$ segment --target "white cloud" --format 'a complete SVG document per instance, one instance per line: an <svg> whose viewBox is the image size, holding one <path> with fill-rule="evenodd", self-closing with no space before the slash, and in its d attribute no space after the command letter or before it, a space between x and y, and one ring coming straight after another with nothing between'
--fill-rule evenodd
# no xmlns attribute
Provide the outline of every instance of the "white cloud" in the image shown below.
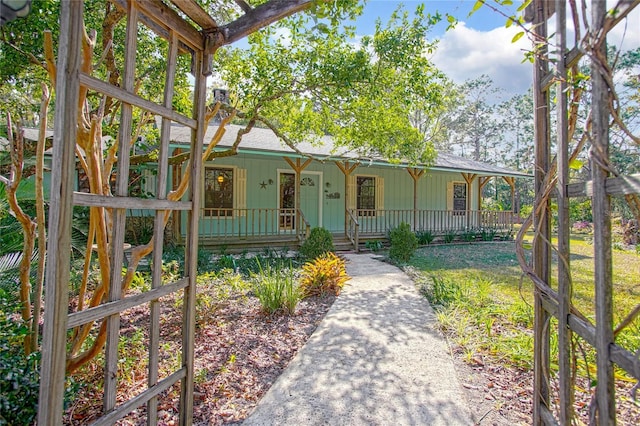
<svg viewBox="0 0 640 426"><path fill-rule="evenodd" d="M436 52L432 59L436 66L444 72L456 83L461 83L468 79L474 79L484 74L488 75L493 81L496 86L505 90L507 96L525 93L532 84L532 64L528 62L523 62L525 50L530 49L531 44L526 36L514 43L510 42L520 30L514 27L510 28L499 27L489 31L480 31L467 27L464 22L459 22L455 29L449 31L441 38Z"/></svg>

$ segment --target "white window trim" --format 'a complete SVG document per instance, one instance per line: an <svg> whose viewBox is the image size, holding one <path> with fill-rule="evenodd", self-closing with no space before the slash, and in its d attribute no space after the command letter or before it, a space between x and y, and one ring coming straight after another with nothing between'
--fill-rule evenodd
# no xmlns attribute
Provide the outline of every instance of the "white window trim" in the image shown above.
<svg viewBox="0 0 640 426"><path fill-rule="evenodd" d="M323 171L301 171L301 178L302 180L302 175L306 174L315 175L319 176L318 199L318 203L319 209L318 213L319 217L318 222L318 226L322 228L323 220L323 189L324 185L323 180ZM279 205L280 189L280 173L293 174L297 173L292 169L284 169L278 168L276 175L277 188L276 201L276 208L280 209Z"/></svg>
<svg viewBox="0 0 640 426"><path fill-rule="evenodd" d="M206 162L203 166L203 175L201 181L201 190L202 210L207 209L204 207L205 191L205 184L204 173L207 168L222 169L231 169L233 172L233 204L232 209L236 210L238 201L237 199L238 183L237 179L238 171L239 167L234 165L223 165L211 162ZM227 219L225 220L235 219L235 214L228 216L205 216L204 219L216 219L214 220Z"/></svg>

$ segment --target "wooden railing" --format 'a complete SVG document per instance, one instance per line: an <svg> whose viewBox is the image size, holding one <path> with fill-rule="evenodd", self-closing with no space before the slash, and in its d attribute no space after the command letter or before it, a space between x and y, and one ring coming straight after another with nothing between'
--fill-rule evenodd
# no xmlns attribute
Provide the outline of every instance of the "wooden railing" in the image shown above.
<svg viewBox="0 0 640 426"><path fill-rule="evenodd" d="M346 228L346 235L353 245L357 253L359 246L359 225L357 217L354 214L354 210L347 210L347 220L348 222Z"/></svg>
<svg viewBox="0 0 640 426"><path fill-rule="evenodd" d="M476 211L426 210L415 210L411 209L399 210L349 210L350 215L354 217L353 221L359 225L359 235L386 235L388 231L396 227L403 222L410 224L413 231L428 230L436 234L451 231L461 231L471 229L490 229L498 231L507 231L513 229L513 213L508 211Z"/></svg>
<svg viewBox="0 0 640 426"><path fill-rule="evenodd" d="M300 242L304 241L309 235L311 226L300 209L286 209L266 208L248 209L219 208L215 209L205 209L201 210L200 229L200 238L221 239L247 239L251 238L289 236L296 239Z"/></svg>

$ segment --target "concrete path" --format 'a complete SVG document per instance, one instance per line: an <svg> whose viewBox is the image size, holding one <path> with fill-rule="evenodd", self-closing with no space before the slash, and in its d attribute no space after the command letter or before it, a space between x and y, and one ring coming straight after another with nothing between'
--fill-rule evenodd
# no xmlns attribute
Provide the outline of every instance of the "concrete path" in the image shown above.
<svg viewBox="0 0 640 426"><path fill-rule="evenodd" d="M367 254L347 254L347 271L352 278L308 341L265 395L244 425L468 425L472 423L461 386L458 381L446 342L436 329L436 320L430 305L416 290L413 283L402 271Z"/></svg>

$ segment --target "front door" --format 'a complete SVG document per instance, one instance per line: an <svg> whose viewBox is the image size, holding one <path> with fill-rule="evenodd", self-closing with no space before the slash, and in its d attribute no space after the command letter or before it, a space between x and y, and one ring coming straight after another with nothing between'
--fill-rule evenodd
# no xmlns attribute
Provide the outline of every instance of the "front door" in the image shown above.
<svg viewBox="0 0 640 426"><path fill-rule="evenodd" d="M300 208L311 227L315 227L322 226L321 220L320 205L321 175L316 173L307 173L303 172L301 176L300 188L301 192L300 201Z"/></svg>
<svg viewBox="0 0 640 426"><path fill-rule="evenodd" d="M321 184L321 173L302 172L300 186L300 208L311 227L321 226L320 198ZM295 209L296 190L295 183L295 173L291 172L279 172L279 200L278 204L280 211L279 216L279 226L281 230L291 230L295 229L295 218L296 214Z"/></svg>

